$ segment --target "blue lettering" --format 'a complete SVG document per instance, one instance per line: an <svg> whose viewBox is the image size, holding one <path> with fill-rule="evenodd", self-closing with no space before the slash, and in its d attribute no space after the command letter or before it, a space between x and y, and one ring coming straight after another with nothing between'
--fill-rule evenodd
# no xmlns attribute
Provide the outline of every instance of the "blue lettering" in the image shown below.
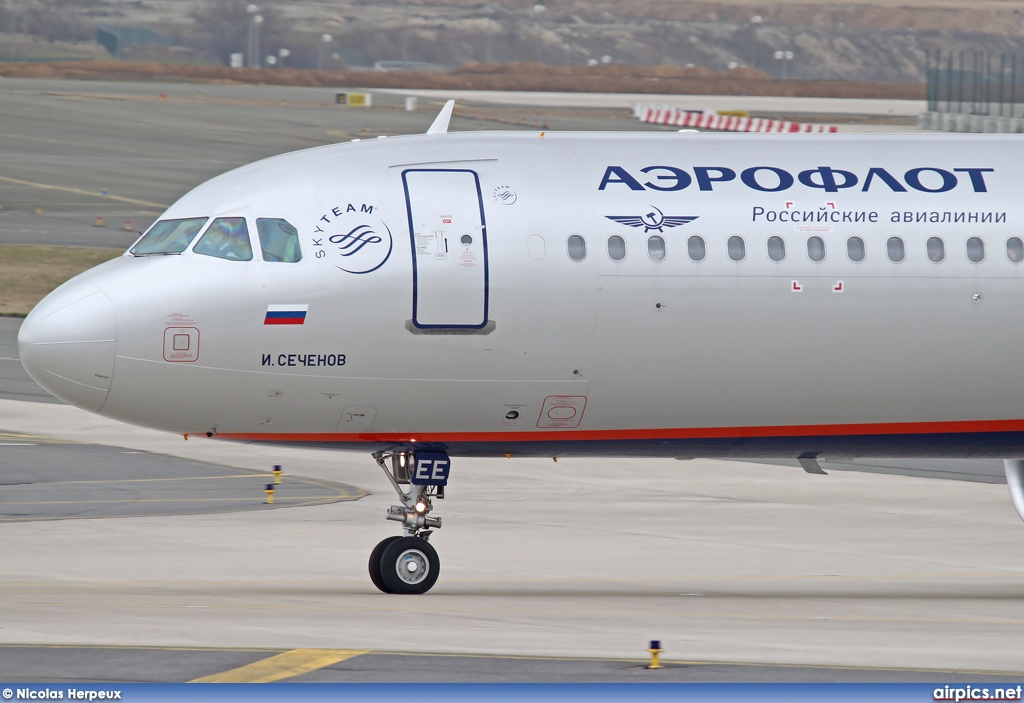
<svg viewBox="0 0 1024 703"><path fill-rule="evenodd" d="M798 174L799 181L808 187L821 188L828 192L837 192L842 188L849 188L855 186L858 182L858 177L851 172L843 170L835 170L827 166L821 166L816 169L803 171ZM842 183L836 182L836 175L842 176ZM820 181L816 182L813 177L819 175Z"/></svg>
<svg viewBox="0 0 1024 703"><path fill-rule="evenodd" d="M882 168L870 168L861 192L868 192L873 179L876 177L888 186L894 192L907 192L906 187L901 184L897 179Z"/></svg>
<svg viewBox="0 0 1024 703"><path fill-rule="evenodd" d="M685 171L678 168L667 166L650 166L641 169L641 172L649 174L651 171L660 170L668 171L670 175L656 175L655 179L661 181L674 181L670 186L661 186L651 182L645 182L643 185L653 190L662 191L674 191L683 190L691 184L691 176Z"/></svg>
<svg viewBox="0 0 1024 703"><path fill-rule="evenodd" d="M712 191L714 182L725 182L734 180L736 176L735 172L731 169L723 167L695 167L693 168L700 191ZM717 174L712 178L711 172Z"/></svg>
<svg viewBox="0 0 1024 703"><path fill-rule="evenodd" d="M925 167L912 169L906 172L905 177L906 183L916 190L923 192L934 193L946 192L951 190L957 186L957 177L952 173L943 169ZM929 188L923 185L920 181L920 174L931 171L937 174L942 178L942 185L937 188Z"/></svg>
<svg viewBox="0 0 1024 703"><path fill-rule="evenodd" d="M742 172L741 179L744 184L753 189L764 192L778 192L790 188L794 182L793 176L786 171L775 167L765 166L759 166L746 169ZM778 184L773 187L765 186L758 182L757 177L757 173L762 170L766 171L770 171L775 174L778 180Z"/></svg>
<svg viewBox="0 0 1024 703"><path fill-rule="evenodd" d="M623 168L618 166L610 166L606 168L605 173L599 186L599 190L605 190L608 185L613 184L623 184L628 186L631 190L638 191L643 191L644 187Z"/></svg>
<svg viewBox="0 0 1024 703"><path fill-rule="evenodd" d="M983 174L987 172L994 172L994 168L953 168L954 172L964 172L969 174L974 192L987 192L987 188Z"/></svg>

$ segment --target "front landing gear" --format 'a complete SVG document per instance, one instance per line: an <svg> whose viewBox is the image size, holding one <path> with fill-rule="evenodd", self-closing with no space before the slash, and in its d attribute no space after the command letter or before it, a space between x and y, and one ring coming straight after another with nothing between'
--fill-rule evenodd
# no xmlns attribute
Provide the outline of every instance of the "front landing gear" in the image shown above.
<svg viewBox="0 0 1024 703"><path fill-rule="evenodd" d="M419 594L427 592L436 582L440 571L440 563L437 553L428 541L433 529L441 528L441 518L429 516L433 499L443 499L451 462L446 454L434 452L377 452L372 455L396 490L402 505L390 506L386 519L403 523L404 536L387 538L378 544L371 553L368 568L371 580L378 589L386 593L403 594ZM411 486L408 493L402 490L402 484Z"/></svg>
<svg viewBox="0 0 1024 703"><path fill-rule="evenodd" d="M436 582L439 575L440 565L437 553L427 540L419 537L391 537L378 544L371 555L369 569L371 579L382 592L396 594L419 594L427 592Z"/></svg>

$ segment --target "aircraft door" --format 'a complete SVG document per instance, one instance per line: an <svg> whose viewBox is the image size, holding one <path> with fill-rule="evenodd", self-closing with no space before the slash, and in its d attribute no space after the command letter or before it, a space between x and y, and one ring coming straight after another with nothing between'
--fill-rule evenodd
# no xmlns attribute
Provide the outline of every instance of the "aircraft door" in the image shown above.
<svg viewBox="0 0 1024 703"><path fill-rule="evenodd" d="M440 329L482 330L488 325L488 302L489 290L486 227L478 175L475 171L464 169L408 169L402 173L406 198L413 258L413 326L421 330Z"/></svg>

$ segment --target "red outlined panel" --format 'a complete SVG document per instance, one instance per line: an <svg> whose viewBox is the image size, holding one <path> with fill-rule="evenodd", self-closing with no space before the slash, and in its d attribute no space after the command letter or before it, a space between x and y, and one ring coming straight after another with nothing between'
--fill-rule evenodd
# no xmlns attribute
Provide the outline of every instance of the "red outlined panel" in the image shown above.
<svg viewBox="0 0 1024 703"><path fill-rule="evenodd" d="M581 396L548 396L544 402L537 423L538 428L575 428L580 425L588 398Z"/></svg>
<svg viewBox="0 0 1024 703"><path fill-rule="evenodd" d="M198 329L194 327L167 327L164 332L163 349L163 357L166 362L196 362L199 357L199 340L200 334Z"/></svg>

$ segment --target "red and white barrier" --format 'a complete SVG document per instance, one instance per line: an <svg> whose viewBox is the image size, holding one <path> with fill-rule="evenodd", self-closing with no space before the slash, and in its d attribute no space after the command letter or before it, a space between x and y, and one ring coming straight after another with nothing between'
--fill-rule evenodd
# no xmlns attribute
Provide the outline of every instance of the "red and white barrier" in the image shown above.
<svg viewBox="0 0 1024 703"><path fill-rule="evenodd" d="M836 125L817 124L758 118L742 117L689 111L665 106L638 105L634 112L641 122L676 126L684 128L696 128L736 132L787 133L834 133L838 131Z"/></svg>

